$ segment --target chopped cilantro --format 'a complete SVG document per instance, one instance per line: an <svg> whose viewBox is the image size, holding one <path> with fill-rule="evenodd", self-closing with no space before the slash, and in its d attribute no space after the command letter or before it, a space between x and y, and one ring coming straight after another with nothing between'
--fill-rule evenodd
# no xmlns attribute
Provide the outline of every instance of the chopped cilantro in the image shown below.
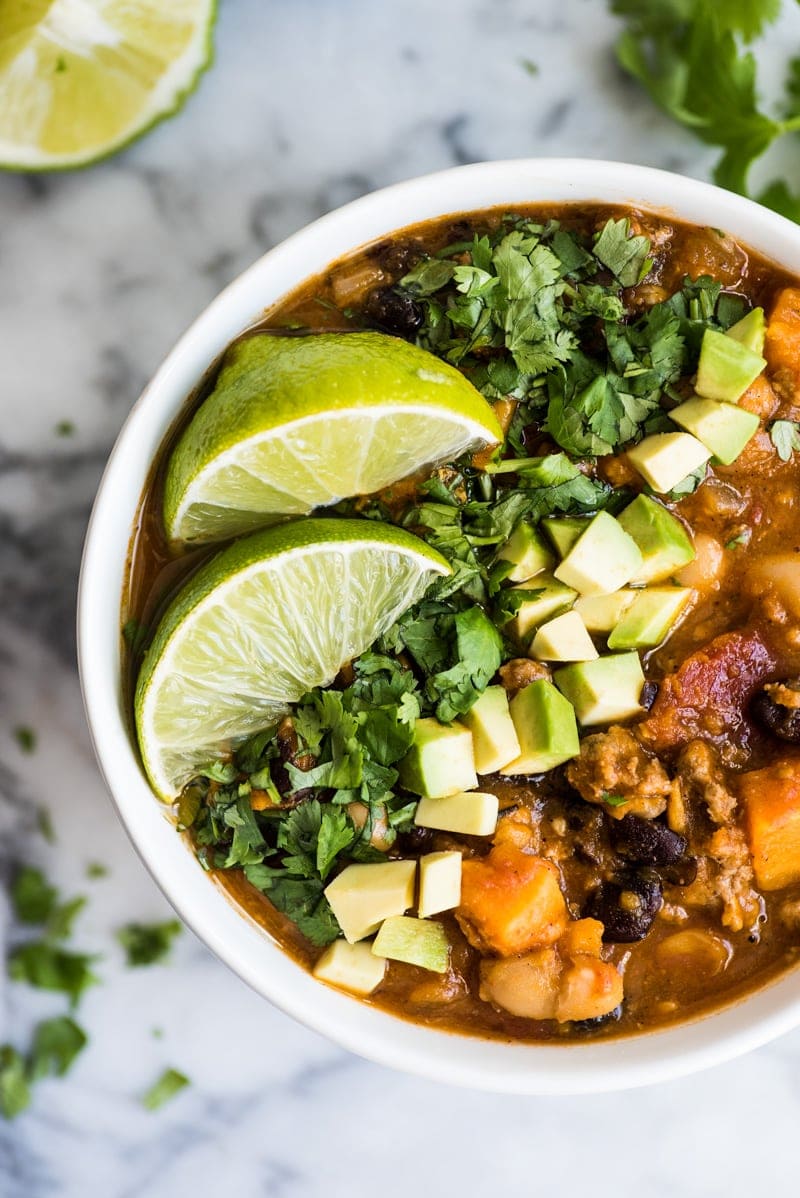
<svg viewBox="0 0 800 1198"><path fill-rule="evenodd" d="M619 807L629 802L629 800L622 796L616 794L604 793L602 796L602 801L609 806L614 807Z"/></svg>
<svg viewBox="0 0 800 1198"><path fill-rule="evenodd" d="M532 76L538 75L539 71L538 65L532 60L528 58L522 58L520 61L520 65L526 73Z"/></svg>
<svg viewBox="0 0 800 1198"><path fill-rule="evenodd" d="M48 1076L63 1076L68 1071L76 1057L83 1049L87 1042L87 1037L83 1030L68 1016L60 1016L39 1023L35 1030L29 1071L31 1080L35 1081Z"/></svg>
<svg viewBox="0 0 800 1198"><path fill-rule="evenodd" d="M75 426L73 422L68 420L63 420L56 423L54 430L57 436L68 437L74 434L75 430Z"/></svg>
<svg viewBox="0 0 800 1198"><path fill-rule="evenodd" d="M36 734L33 729L27 726L21 725L14 728L14 735L18 745L22 752L31 754L35 749L37 741Z"/></svg>
<svg viewBox="0 0 800 1198"><path fill-rule="evenodd" d="M146 924L132 922L119 929L117 933L117 939L125 951L127 965L131 967L147 966L162 961L168 957L173 939L182 931L182 926L176 919L160 923Z"/></svg>
<svg viewBox="0 0 800 1198"><path fill-rule="evenodd" d="M30 1105L31 1096L25 1061L19 1052L8 1044L0 1045L0 1115L9 1120L15 1118Z"/></svg>
<svg viewBox="0 0 800 1198"><path fill-rule="evenodd" d="M725 543L724 549L729 550L735 550L741 546L746 546L750 541L752 534L752 530L745 527L742 531Z"/></svg>
<svg viewBox="0 0 800 1198"><path fill-rule="evenodd" d="M58 892L46 880L41 870L31 866L24 866L17 872L11 887L11 897L16 917L25 924L45 924L57 906Z"/></svg>
<svg viewBox="0 0 800 1198"><path fill-rule="evenodd" d="M44 838L48 843L55 843L55 833L50 812L48 808L44 806L40 806L37 810L37 825L40 832Z"/></svg>
<svg viewBox="0 0 800 1198"><path fill-rule="evenodd" d="M594 256L613 273L622 287L632 287L643 281L648 273L652 263L648 256L650 247L650 240L644 235L631 236L630 221L626 217L618 220L609 220L598 235L594 247Z"/></svg>
<svg viewBox="0 0 800 1198"><path fill-rule="evenodd" d="M179 1092L190 1084L188 1077L174 1068L167 1068L150 1088L142 1097L142 1104L148 1111L156 1111L174 1098Z"/></svg>
<svg viewBox="0 0 800 1198"><path fill-rule="evenodd" d="M787 420L778 420L773 422L769 429L770 438L779 456L782 461L789 461L795 451L800 450L800 423Z"/></svg>
<svg viewBox="0 0 800 1198"><path fill-rule="evenodd" d="M86 867L86 876L90 879L100 879L108 876L109 872L108 867L101 863L94 861L88 863Z"/></svg>
<svg viewBox="0 0 800 1198"><path fill-rule="evenodd" d="M67 993L74 1007L87 987L98 982L98 978L92 973L90 967L94 958L88 955L75 953L62 949L46 940L24 943L14 949L8 959L8 973L13 980L25 982L37 988Z"/></svg>

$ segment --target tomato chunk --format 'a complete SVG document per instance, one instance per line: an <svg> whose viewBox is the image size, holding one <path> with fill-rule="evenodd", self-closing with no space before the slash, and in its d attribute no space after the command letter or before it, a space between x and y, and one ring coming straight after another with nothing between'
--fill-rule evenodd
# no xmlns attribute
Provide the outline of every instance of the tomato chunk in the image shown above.
<svg viewBox="0 0 800 1198"><path fill-rule="evenodd" d="M774 673L777 663L773 651L755 629L722 634L687 658L676 671L664 679L649 715L637 727L638 736L647 747L657 752L681 747L696 738L713 739L722 735L735 736L740 727L747 722L746 706L755 689Z"/></svg>
<svg viewBox="0 0 800 1198"><path fill-rule="evenodd" d="M462 868L462 893L457 915L465 934L474 946L501 956L511 956L556 943L567 925L567 908L560 888L558 871L551 862L524 852L512 843L502 843L495 846L485 858L465 861Z"/></svg>
<svg viewBox="0 0 800 1198"><path fill-rule="evenodd" d="M800 881L800 757L792 757L775 763L765 768L743 774L738 778L738 789L744 805L747 835L753 858L753 865L757 883L762 890L776 890Z"/></svg>

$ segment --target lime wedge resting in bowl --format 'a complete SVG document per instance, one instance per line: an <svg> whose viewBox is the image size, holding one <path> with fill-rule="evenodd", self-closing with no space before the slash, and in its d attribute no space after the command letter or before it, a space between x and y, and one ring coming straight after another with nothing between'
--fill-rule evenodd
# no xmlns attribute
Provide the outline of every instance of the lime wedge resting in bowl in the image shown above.
<svg viewBox="0 0 800 1198"><path fill-rule="evenodd" d="M502 431L490 405L458 370L428 352L395 337L375 332L294 335L254 334L235 343L226 354L216 385L182 434L170 458L165 485L164 520L169 540L196 543L225 539L289 515L301 515L345 497L375 492L421 469L503 440Z"/></svg>
<svg viewBox="0 0 800 1198"><path fill-rule="evenodd" d="M240 739L275 722L309 689L331 683L342 664L361 653L425 592L434 578L451 572L444 558L418 538L394 526L361 520L311 518L250 534L219 553L193 576L167 608L144 659L136 687L135 718L143 764L154 789L162 799L171 799L199 766L222 755Z"/></svg>

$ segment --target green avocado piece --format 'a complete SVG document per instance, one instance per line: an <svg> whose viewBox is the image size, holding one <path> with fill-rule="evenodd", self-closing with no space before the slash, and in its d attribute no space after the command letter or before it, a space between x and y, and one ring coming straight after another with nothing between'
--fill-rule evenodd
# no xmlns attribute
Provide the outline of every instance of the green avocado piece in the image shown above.
<svg viewBox="0 0 800 1198"><path fill-rule="evenodd" d="M520 521L509 539L497 554L498 560L510 563L511 567L505 577L513 582L522 582L553 566L553 557L538 532L526 521Z"/></svg>
<svg viewBox="0 0 800 1198"><path fill-rule="evenodd" d="M407 790L425 797L439 798L477 787L471 732L459 723L443 725L434 718L427 717L416 720L413 744L399 764L400 781Z"/></svg>
<svg viewBox="0 0 800 1198"><path fill-rule="evenodd" d="M670 417L674 422L694 435L711 451L718 462L727 465L735 461L759 427L760 421L757 415L733 404L696 397L685 402L670 412Z"/></svg>
<svg viewBox="0 0 800 1198"><path fill-rule="evenodd" d="M736 404L755 378L764 370L766 363L763 357L735 338L707 328L703 336L698 366L695 390L701 397Z"/></svg>
<svg viewBox="0 0 800 1198"><path fill-rule="evenodd" d="M529 641L535 629L546 620L570 607L577 596L577 591L557 580L550 574L543 574L514 587L510 591L531 591L531 597L523 600L516 614L506 626L509 635L523 644Z"/></svg>
<svg viewBox="0 0 800 1198"><path fill-rule="evenodd" d="M691 539L684 526L663 504L648 496L641 494L624 509L617 518L620 524L636 543L644 560L642 566L631 581L636 584L656 582L670 577L676 570L694 560L695 550Z"/></svg>
<svg viewBox="0 0 800 1198"><path fill-rule="evenodd" d="M510 709L520 746L520 755L501 769L500 773L505 775L543 773L576 756L579 751L579 742L575 713L571 704L548 680L540 679L528 685L511 700Z"/></svg>
<svg viewBox="0 0 800 1198"><path fill-rule="evenodd" d="M412 964L439 973L447 972L449 960L449 943L443 925L436 921L401 915L387 918L382 924L372 945L372 953L380 957Z"/></svg>
<svg viewBox="0 0 800 1198"><path fill-rule="evenodd" d="M585 726L606 724L631 718L643 712L640 701L644 678L638 653L634 651L598 657L593 661L572 664L555 671L554 683L573 706L579 722Z"/></svg>
<svg viewBox="0 0 800 1198"><path fill-rule="evenodd" d="M763 354L766 327L763 307L755 307L745 316L727 330L726 335L740 342L756 354Z"/></svg>
<svg viewBox="0 0 800 1198"><path fill-rule="evenodd" d="M489 686L462 718L463 722L472 733L476 772L482 775L495 772L519 754L519 745L510 712L507 693L502 686Z"/></svg>
<svg viewBox="0 0 800 1198"><path fill-rule="evenodd" d="M588 631L596 633L609 633L620 620L624 612L639 592L633 589L624 588L610 594L595 596L582 596L576 601L574 609L581 617Z"/></svg>
<svg viewBox="0 0 800 1198"><path fill-rule="evenodd" d="M663 588L647 588L640 591L611 633L608 639L608 649L634 649L654 647L662 642L691 599L694 592L689 588L667 587Z"/></svg>
<svg viewBox="0 0 800 1198"><path fill-rule="evenodd" d="M583 594L607 594L619 589L630 581L642 567L642 556L636 543L615 518L602 510L589 523L554 573L554 577Z"/></svg>
<svg viewBox="0 0 800 1198"><path fill-rule="evenodd" d="M587 527L589 522L588 518L578 517L551 517L542 521L540 526L546 534L559 556L563 559Z"/></svg>

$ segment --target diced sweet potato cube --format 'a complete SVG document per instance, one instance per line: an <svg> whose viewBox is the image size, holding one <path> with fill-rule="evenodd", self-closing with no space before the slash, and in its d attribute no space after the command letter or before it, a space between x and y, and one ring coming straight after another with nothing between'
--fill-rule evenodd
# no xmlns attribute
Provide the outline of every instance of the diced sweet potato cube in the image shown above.
<svg viewBox="0 0 800 1198"><path fill-rule="evenodd" d="M738 789L744 805L746 826L757 884L763 890L776 890L800 881L800 757L783 760L763 769L742 774L738 780Z"/></svg>
<svg viewBox="0 0 800 1198"><path fill-rule="evenodd" d="M797 385L800 380L800 288L786 287L778 295L767 322L764 355L771 370L785 375Z"/></svg>
<svg viewBox="0 0 800 1198"><path fill-rule="evenodd" d="M556 1009L556 1017L559 1022L592 1019L611 1013L623 1000L623 978L613 965L591 956L576 956L562 975Z"/></svg>
<svg viewBox="0 0 800 1198"><path fill-rule="evenodd" d="M568 956L586 955L600 957L602 950L602 939L604 926L601 921L591 918L585 918L569 923L558 947Z"/></svg>
<svg viewBox="0 0 800 1198"><path fill-rule="evenodd" d="M519 958L482 960L480 968L480 996L483 1001L487 1001L516 1016L534 1019L552 1019L555 1015L562 964L557 951L553 948L542 948Z"/></svg>
<svg viewBox="0 0 800 1198"><path fill-rule="evenodd" d="M567 911L556 867L546 860L526 853L511 843L500 843L483 859L467 860L463 863L461 903L456 912L464 933L474 946L501 956L511 956L556 943L567 925Z"/></svg>

